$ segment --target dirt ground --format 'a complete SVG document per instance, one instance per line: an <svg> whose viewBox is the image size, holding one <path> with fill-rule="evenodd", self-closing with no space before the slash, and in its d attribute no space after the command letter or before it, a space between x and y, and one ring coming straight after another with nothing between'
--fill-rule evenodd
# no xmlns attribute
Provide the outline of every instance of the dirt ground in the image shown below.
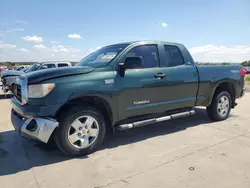
<svg viewBox="0 0 250 188"><path fill-rule="evenodd" d="M170 188L178 187L207 188L250 188L250 93L246 93L244 97L238 100L238 106L232 110L230 117L226 120L221 122L211 122L208 118L203 108L196 108L196 115L189 117L152 125L127 131L119 132L114 136L110 136L98 151L86 157L71 159L63 156L58 150L50 149L39 143L21 138L13 129L10 120L10 112L11 108L10 99L5 98L0 93L0 188L31 188L35 187L40 188L54 188L58 187L63 188L69 187L74 188L149 188L155 187Z"/></svg>

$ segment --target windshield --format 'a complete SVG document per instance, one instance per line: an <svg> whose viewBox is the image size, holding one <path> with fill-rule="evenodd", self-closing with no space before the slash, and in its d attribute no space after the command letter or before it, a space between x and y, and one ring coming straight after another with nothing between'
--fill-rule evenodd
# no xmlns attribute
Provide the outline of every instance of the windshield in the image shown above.
<svg viewBox="0 0 250 188"><path fill-rule="evenodd" d="M107 65L110 62L124 49L129 45L127 44L119 44L117 45L107 46L100 49L92 53L81 60L76 66L80 66L97 67L103 67Z"/></svg>
<svg viewBox="0 0 250 188"><path fill-rule="evenodd" d="M30 67L30 68L25 71L26 73L34 71L38 69L41 65L41 63L36 63L34 64Z"/></svg>
<svg viewBox="0 0 250 188"><path fill-rule="evenodd" d="M22 70L22 71L26 72L29 68L31 66L25 66Z"/></svg>
<svg viewBox="0 0 250 188"><path fill-rule="evenodd" d="M15 70L20 71L25 67L19 67Z"/></svg>

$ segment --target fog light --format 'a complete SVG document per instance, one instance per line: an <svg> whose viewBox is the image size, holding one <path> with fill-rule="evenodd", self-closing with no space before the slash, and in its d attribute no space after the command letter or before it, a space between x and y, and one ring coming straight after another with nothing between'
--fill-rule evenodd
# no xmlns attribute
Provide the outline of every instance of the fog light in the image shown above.
<svg viewBox="0 0 250 188"><path fill-rule="evenodd" d="M26 127L26 129L32 132L34 132L37 128L37 123L35 119L32 119Z"/></svg>

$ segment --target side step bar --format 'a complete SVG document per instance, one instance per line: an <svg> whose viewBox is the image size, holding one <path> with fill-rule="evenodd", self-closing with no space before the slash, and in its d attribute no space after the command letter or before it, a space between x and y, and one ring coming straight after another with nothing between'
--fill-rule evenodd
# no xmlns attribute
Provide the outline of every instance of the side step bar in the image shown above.
<svg viewBox="0 0 250 188"><path fill-rule="evenodd" d="M183 112L170 115L157 118L154 118L146 120L136 122L127 124L124 124L118 125L117 130L124 130L133 128L137 127L144 126L155 123L164 121L169 120L176 119L178 118L190 116L195 114L195 111L194 110L190 110L190 111Z"/></svg>

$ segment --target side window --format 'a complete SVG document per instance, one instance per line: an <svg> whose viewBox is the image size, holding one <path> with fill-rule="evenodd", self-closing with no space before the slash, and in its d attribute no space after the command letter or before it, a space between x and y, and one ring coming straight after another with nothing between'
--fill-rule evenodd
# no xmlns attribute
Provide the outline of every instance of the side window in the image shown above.
<svg viewBox="0 0 250 188"><path fill-rule="evenodd" d="M140 56L143 60L144 68L160 67L159 66L159 59L157 45L144 45L142 46L138 46L130 50L126 56L127 57L133 57Z"/></svg>
<svg viewBox="0 0 250 188"><path fill-rule="evenodd" d="M55 68L55 64L44 64L46 65L42 65L40 69L40 70L45 69L51 68Z"/></svg>
<svg viewBox="0 0 250 188"><path fill-rule="evenodd" d="M67 67L69 65L65 63L60 63L59 62L58 67Z"/></svg>
<svg viewBox="0 0 250 188"><path fill-rule="evenodd" d="M184 61L181 53L179 49L177 48L179 47L166 45L164 47L166 53L164 54L166 54L165 58L166 58L165 62L163 62L162 66L166 66L171 67L182 65L184 64Z"/></svg>

